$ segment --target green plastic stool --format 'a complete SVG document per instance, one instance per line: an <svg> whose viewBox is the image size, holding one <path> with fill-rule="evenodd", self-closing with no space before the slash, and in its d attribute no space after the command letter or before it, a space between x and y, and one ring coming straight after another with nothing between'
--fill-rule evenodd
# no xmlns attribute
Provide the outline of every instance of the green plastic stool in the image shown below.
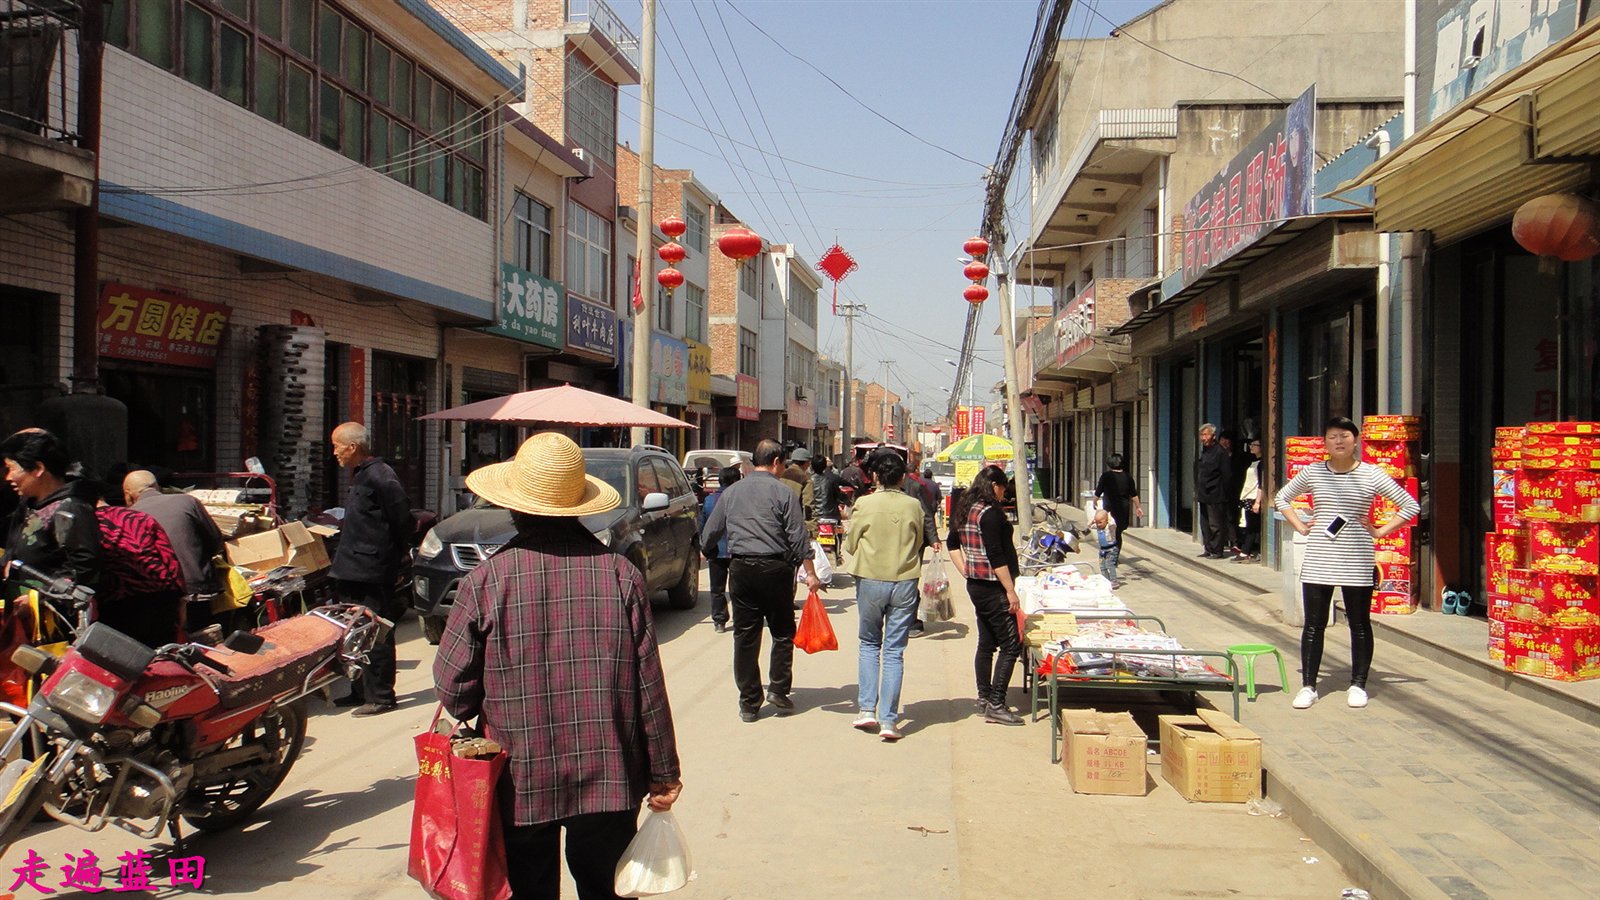
<svg viewBox="0 0 1600 900"><path fill-rule="evenodd" d="M1257 695L1254 668L1256 657L1269 654L1276 657L1280 675L1280 684L1286 691L1288 686L1286 667L1280 651L1274 645L1254 643L1232 645L1226 649L1230 657L1236 657L1241 662L1249 699L1253 701Z"/></svg>

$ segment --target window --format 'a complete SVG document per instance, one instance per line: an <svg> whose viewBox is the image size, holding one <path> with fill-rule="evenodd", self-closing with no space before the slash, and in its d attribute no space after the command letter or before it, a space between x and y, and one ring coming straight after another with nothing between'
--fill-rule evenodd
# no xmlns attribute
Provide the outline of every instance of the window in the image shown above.
<svg viewBox="0 0 1600 900"><path fill-rule="evenodd" d="M174 43L173 0L137 0L132 10L135 14L134 45L131 49L142 58L164 69L171 69L175 61Z"/></svg>
<svg viewBox="0 0 1600 900"><path fill-rule="evenodd" d="M790 277L790 288L789 307L791 312L803 322L815 328L817 316L817 290L805 284L791 272Z"/></svg>
<svg viewBox="0 0 1600 900"><path fill-rule="evenodd" d="M686 205L685 217L686 227L684 238L684 245L689 249L702 254L707 253L707 221L705 212L691 205Z"/></svg>
<svg viewBox="0 0 1600 900"><path fill-rule="evenodd" d="M567 235L565 269L565 281L568 291L610 306L612 299L609 274L611 266L612 224L586 208L569 201L567 207Z"/></svg>
<svg viewBox="0 0 1600 900"><path fill-rule="evenodd" d="M283 10L284 0L257 0L257 25L263 35L274 40L282 40L283 34Z"/></svg>
<svg viewBox="0 0 1600 900"><path fill-rule="evenodd" d="M212 87L214 41L213 42L214 17L192 4L186 3L183 7L182 17L183 43L183 77L195 84L208 89Z"/></svg>
<svg viewBox="0 0 1600 900"><path fill-rule="evenodd" d="M370 72L370 91L375 101L382 104L389 104L391 96L391 69L392 51L385 45L375 40L372 45L372 54Z"/></svg>
<svg viewBox="0 0 1600 900"><path fill-rule="evenodd" d="M685 310L684 337L702 343L706 343L706 297L705 290L692 284L685 284L684 289Z"/></svg>
<svg viewBox="0 0 1600 900"><path fill-rule="evenodd" d="M670 334L674 332L673 324L675 300L674 295L659 289L656 294L656 329L664 333Z"/></svg>
<svg viewBox="0 0 1600 900"><path fill-rule="evenodd" d="M760 275L756 257L742 261L739 265L738 280L739 291L753 298L760 298Z"/></svg>
<svg viewBox="0 0 1600 900"><path fill-rule="evenodd" d="M515 220L513 258L515 265L540 277L550 278L552 269L551 251L552 247L551 208L518 191L515 196L513 214Z"/></svg>
<svg viewBox="0 0 1600 900"><path fill-rule="evenodd" d="M309 60L313 52L313 16L314 0L289 0L288 31L288 42L290 47L301 56Z"/></svg>
<svg viewBox="0 0 1600 900"><path fill-rule="evenodd" d="M312 77L310 71L298 65L290 64L286 72L284 105L286 125L292 130L306 137L312 137Z"/></svg>
<svg viewBox="0 0 1600 900"><path fill-rule="evenodd" d="M754 376L758 374L757 336L755 332L741 327L739 331L739 374Z"/></svg>
<svg viewBox="0 0 1600 900"><path fill-rule="evenodd" d="M616 87L592 73L577 54L569 54L566 60L566 127L567 137L608 164L615 164Z"/></svg>
<svg viewBox="0 0 1600 900"><path fill-rule="evenodd" d="M255 91L254 109L257 114L280 124L284 124L281 90L283 59L281 55L264 46L258 50L256 60Z"/></svg>

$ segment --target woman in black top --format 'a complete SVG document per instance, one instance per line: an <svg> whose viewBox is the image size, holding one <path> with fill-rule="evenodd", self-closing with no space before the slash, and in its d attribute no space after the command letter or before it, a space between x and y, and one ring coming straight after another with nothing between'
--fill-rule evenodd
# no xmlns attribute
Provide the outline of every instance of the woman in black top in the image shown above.
<svg viewBox="0 0 1600 900"><path fill-rule="evenodd" d="M1016 615L1021 609L1014 582L1019 570L1013 530L1001 504L1010 480L999 466L987 466L977 474L951 518L947 544L966 578L967 591L974 606L978 638L974 662L978 706L988 722L1006 725L1022 725L1025 721L1010 710L1007 700L1008 685L1023 650Z"/></svg>
<svg viewBox="0 0 1600 900"><path fill-rule="evenodd" d="M1094 495L1116 524L1116 546L1120 552L1124 531L1132 525L1132 512L1142 519L1144 515L1136 481L1124 470L1125 462L1122 454L1113 452L1107 458L1107 471L1103 472L1094 491Z"/></svg>

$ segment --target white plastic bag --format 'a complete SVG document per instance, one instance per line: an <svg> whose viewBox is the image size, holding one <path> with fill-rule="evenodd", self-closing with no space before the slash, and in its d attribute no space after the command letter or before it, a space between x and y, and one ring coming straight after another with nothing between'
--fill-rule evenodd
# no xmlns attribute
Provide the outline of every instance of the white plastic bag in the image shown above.
<svg viewBox="0 0 1600 900"><path fill-rule="evenodd" d="M830 584L835 573L828 555L817 541L811 541L811 549L816 575L824 585ZM803 583L806 579L806 571L803 565L796 571L796 583Z"/></svg>
<svg viewBox="0 0 1600 900"><path fill-rule="evenodd" d="M619 860L614 874L614 892L623 897L641 897L667 893L684 887L694 876L693 865L682 830L672 813L647 810L642 824Z"/></svg>
<svg viewBox="0 0 1600 900"><path fill-rule="evenodd" d="M919 587L922 595L922 617L929 621L947 621L953 619L954 611L950 596L950 585L945 558L942 552L936 549L934 556L924 569Z"/></svg>

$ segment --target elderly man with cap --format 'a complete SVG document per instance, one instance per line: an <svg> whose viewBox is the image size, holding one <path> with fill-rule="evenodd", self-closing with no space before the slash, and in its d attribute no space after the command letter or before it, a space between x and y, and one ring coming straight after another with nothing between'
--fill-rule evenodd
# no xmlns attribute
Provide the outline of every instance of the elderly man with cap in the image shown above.
<svg viewBox="0 0 1600 900"><path fill-rule="evenodd" d="M808 589L823 590L809 548L803 513L797 495L782 484L779 477L784 471L783 451L777 440L761 440L753 454L753 473L725 490L701 531L701 547L712 547L726 538L730 557L728 592L732 607L734 631L733 671L739 694L740 720L755 723L763 700L759 661L764 623L773 636L766 699L784 715L795 708L790 695L796 622L792 600L796 571L803 564Z"/></svg>
<svg viewBox="0 0 1600 900"><path fill-rule="evenodd" d="M618 507L617 490L587 473L581 450L567 436L546 432L527 439L511 461L482 467L467 476L467 487L480 497L510 511L518 534L462 580L433 665L437 696L452 716L464 721L477 717L485 734L506 748L511 759L504 824L510 886L514 897L557 897L560 893L559 841L565 828L567 865L581 897L612 897L614 869L635 833L639 803L646 797L652 810L669 810L682 788L672 717L643 577L636 567L596 538L578 519Z"/></svg>

